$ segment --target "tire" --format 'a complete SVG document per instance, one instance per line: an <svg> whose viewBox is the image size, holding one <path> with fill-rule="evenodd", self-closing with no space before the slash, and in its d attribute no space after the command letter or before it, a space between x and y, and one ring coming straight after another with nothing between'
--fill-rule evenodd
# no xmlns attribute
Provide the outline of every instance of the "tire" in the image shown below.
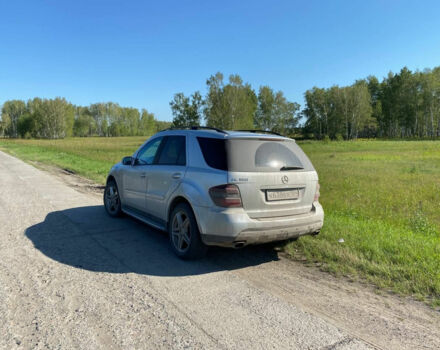
<svg viewBox="0 0 440 350"><path fill-rule="evenodd" d="M116 182L113 180L109 180L107 183L104 193L104 206L106 210L107 213L112 217L118 217L122 215L121 204L118 188Z"/></svg>
<svg viewBox="0 0 440 350"><path fill-rule="evenodd" d="M203 257L207 254L208 247L201 241L199 229L192 209L187 203L179 203L174 209L171 214L169 224L169 238L172 249L177 256L182 259L198 259Z"/></svg>

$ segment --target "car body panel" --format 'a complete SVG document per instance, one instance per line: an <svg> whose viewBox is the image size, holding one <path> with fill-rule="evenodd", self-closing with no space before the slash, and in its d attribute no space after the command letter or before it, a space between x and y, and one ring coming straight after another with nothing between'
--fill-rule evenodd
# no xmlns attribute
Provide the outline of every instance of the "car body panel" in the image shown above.
<svg viewBox="0 0 440 350"><path fill-rule="evenodd" d="M185 178L186 166L156 165L150 165L147 174L147 186L145 207L148 211L148 213L162 220L167 220L167 210L170 198Z"/></svg>
<svg viewBox="0 0 440 350"><path fill-rule="evenodd" d="M124 204L135 208L141 211L145 206L146 202L147 184L147 179L146 174L149 166L145 165L136 167L128 166L124 166L122 173L122 186L120 190L124 195Z"/></svg>

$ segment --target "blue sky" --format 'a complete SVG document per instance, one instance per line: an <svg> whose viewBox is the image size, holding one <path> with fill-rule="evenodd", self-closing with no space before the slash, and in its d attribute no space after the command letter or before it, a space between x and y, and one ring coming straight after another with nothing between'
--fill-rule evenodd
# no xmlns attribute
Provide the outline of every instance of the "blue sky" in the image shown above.
<svg viewBox="0 0 440 350"><path fill-rule="evenodd" d="M169 102L175 92L191 93L196 90L206 93L205 79L219 71L227 75L237 73L256 89L263 84L284 92L288 99L303 104L303 92L314 86L327 87L334 84L345 85L372 73L382 79L390 70L395 72L406 66L413 70L440 65L440 1L355 1L128 1L94 0L54 1L0 1L0 104L9 99L28 99L36 96L48 98L62 96L75 104L87 105L94 102L114 101L122 105L148 109L162 120L172 120Z"/></svg>

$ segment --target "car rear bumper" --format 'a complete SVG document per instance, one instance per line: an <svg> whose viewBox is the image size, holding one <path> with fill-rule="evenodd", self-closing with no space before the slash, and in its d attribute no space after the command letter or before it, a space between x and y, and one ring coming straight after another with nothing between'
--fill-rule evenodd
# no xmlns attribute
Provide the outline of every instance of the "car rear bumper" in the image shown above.
<svg viewBox="0 0 440 350"><path fill-rule="evenodd" d="M194 209L197 218L202 239L205 244L230 247L241 246L251 244L256 244L289 239L298 237L304 235L318 233L323 226L324 214L322 207L319 203L315 202L312 209L309 213L293 216L262 219L252 219L241 208L218 211L212 208L196 207Z"/></svg>

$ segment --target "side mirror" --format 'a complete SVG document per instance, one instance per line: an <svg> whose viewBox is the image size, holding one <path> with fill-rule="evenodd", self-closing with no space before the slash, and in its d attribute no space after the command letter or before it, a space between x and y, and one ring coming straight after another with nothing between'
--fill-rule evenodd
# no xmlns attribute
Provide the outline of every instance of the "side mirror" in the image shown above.
<svg viewBox="0 0 440 350"><path fill-rule="evenodd" d="M122 162L123 165L131 165L132 163L132 159L134 159L130 156L125 156L127 157L123 157Z"/></svg>

